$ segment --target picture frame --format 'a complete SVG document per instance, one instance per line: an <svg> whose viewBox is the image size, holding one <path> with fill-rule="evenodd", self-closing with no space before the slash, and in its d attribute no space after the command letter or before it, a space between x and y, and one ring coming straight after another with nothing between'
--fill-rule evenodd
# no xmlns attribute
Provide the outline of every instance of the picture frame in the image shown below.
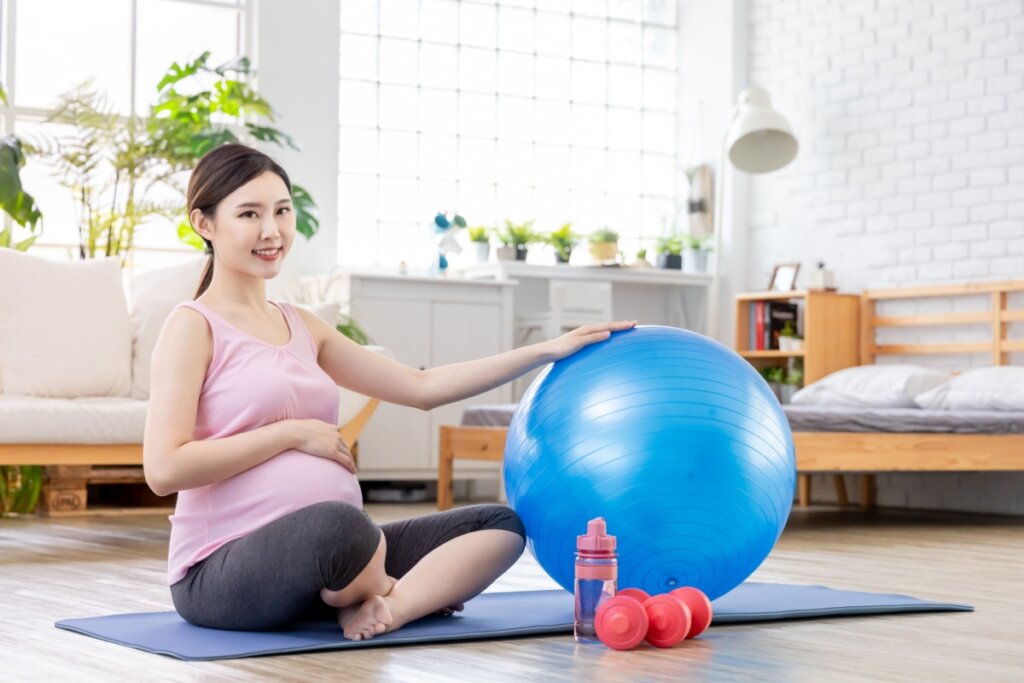
<svg viewBox="0 0 1024 683"><path fill-rule="evenodd" d="M781 292L794 290L796 283L800 267L800 263L790 263L786 264L775 264L767 291L777 291Z"/></svg>

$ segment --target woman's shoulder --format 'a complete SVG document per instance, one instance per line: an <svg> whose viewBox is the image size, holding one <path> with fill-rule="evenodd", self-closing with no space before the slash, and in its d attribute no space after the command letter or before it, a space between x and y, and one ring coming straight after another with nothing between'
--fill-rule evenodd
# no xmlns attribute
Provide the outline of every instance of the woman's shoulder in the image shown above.
<svg viewBox="0 0 1024 683"><path fill-rule="evenodd" d="M210 322L206 316L199 308L186 304L181 304L173 309L166 319L160 333L161 341L172 343L182 343L191 346L200 345L212 348L213 336Z"/></svg>

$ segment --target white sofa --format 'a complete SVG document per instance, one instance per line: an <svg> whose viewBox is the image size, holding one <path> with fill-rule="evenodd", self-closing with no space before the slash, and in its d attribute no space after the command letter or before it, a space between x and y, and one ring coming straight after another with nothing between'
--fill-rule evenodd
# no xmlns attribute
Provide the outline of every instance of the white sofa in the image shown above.
<svg viewBox="0 0 1024 683"><path fill-rule="evenodd" d="M40 501L44 512L75 511L85 508L84 466L142 464L141 447L148 399L149 361L162 323L176 304L192 299L206 258L199 257L180 266L141 273L126 283L117 258L82 261L55 261L7 249L0 249L0 465L64 465L74 483L45 492ZM378 402L340 388L339 430L351 444ZM336 301L306 306L333 324L338 319L339 307ZM273 299L287 299L281 287L267 294Z"/></svg>

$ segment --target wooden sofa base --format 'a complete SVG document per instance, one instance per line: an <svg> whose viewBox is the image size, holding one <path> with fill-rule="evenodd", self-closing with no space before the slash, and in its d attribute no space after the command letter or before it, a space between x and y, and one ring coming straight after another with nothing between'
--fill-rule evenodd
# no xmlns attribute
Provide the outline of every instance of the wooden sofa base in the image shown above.
<svg viewBox="0 0 1024 683"><path fill-rule="evenodd" d="M1024 471L1024 434L876 433L816 432L795 432L793 436L799 477L798 502L802 507L810 504L810 474L831 473L835 475L840 504L846 504L845 486L839 487L843 473L861 473L860 502L867 507L875 504L875 472L956 472L979 471ZM460 459L502 461L507 431L505 427L442 426L440 430L438 510L449 509L453 504L453 460Z"/></svg>

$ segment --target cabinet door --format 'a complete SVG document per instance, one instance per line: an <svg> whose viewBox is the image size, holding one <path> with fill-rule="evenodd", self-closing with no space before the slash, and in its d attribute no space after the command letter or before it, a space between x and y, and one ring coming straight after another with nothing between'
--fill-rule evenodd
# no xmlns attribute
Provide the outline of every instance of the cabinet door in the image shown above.
<svg viewBox="0 0 1024 683"><path fill-rule="evenodd" d="M500 305L436 302L432 306L432 325L431 333L432 365L436 366L472 360L501 352L501 310ZM437 468L439 427L444 424L459 424L463 410L466 406L476 404L492 404L510 402L512 396L508 384L470 398L434 409L430 413L430 468ZM477 469L487 469L492 463L465 461Z"/></svg>
<svg viewBox="0 0 1024 683"><path fill-rule="evenodd" d="M360 470L372 471L395 469L422 469L430 466L429 447L430 422L428 413L412 408L382 402L368 423L359 440ZM352 316L365 330L373 342L391 350L402 364L416 368L428 368L430 361L430 303L392 299L360 297L351 300Z"/></svg>

